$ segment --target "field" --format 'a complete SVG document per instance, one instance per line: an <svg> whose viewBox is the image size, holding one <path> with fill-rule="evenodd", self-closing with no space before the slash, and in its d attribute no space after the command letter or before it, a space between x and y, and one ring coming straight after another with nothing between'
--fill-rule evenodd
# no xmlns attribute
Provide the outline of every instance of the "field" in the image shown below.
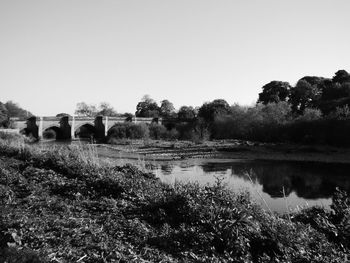
<svg viewBox="0 0 350 263"><path fill-rule="evenodd" d="M350 200L346 193L339 191L334 195L331 210L320 208L313 208L281 216L267 212L252 202L247 193L233 194L218 181L216 185L201 187L195 184L178 184L171 186L163 184L152 175L141 171L129 165L118 167L101 161L85 149L73 147L58 148L47 150L16 142L11 138L4 137L0 142L0 262L299 262L345 262L350 255Z"/></svg>

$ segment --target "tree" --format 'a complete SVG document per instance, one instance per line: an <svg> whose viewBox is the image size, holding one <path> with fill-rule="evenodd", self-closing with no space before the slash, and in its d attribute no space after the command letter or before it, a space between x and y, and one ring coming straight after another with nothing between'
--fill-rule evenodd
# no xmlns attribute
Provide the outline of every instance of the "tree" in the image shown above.
<svg viewBox="0 0 350 263"><path fill-rule="evenodd" d="M96 116L98 112L96 107L93 105L89 105L84 102L80 102L79 104L78 102L76 108L75 113L76 115L81 116L95 117Z"/></svg>
<svg viewBox="0 0 350 263"><path fill-rule="evenodd" d="M102 104L101 102L99 106L99 110L97 114L97 115L108 116L114 117L119 115L118 114L116 110L108 103L106 102L102 102Z"/></svg>
<svg viewBox="0 0 350 263"><path fill-rule="evenodd" d="M303 121L311 121L318 120L322 118L322 112L318 109L311 108L307 108L303 111L305 112L297 118L296 119L296 120Z"/></svg>
<svg viewBox="0 0 350 263"><path fill-rule="evenodd" d="M192 120L196 117L196 113L194 108L191 106L182 106L179 110L177 116L180 121L183 121Z"/></svg>
<svg viewBox="0 0 350 263"><path fill-rule="evenodd" d="M282 124L287 122L288 121L291 114L291 108L290 104L284 101L280 101L282 102L274 103L269 103L265 105L264 106L261 110L262 110L263 118L265 122L265 123L278 124Z"/></svg>
<svg viewBox="0 0 350 263"><path fill-rule="evenodd" d="M161 101L160 112L161 117L169 118L170 117L174 117L174 115L176 115L175 109L173 103L165 99L166 100Z"/></svg>
<svg viewBox="0 0 350 263"><path fill-rule="evenodd" d="M276 103L282 101L286 101L289 96L291 87L289 83L288 82L276 81L272 81L262 87L263 91L259 94L258 103L268 104L269 103Z"/></svg>
<svg viewBox="0 0 350 263"><path fill-rule="evenodd" d="M5 106L1 101L0 103L0 127L8 127L9 122L9 118L8 111Z"/></svg>
<svg viewBox="0 0 350 263"><path fill-rule="evenodd" d="M301 114L304 112L305 108L314 108L318 106L319 102L319 100L321 97L322 92L317 85L312 85L308 82L305 80L299 80L296 85L295 87L291 88L290 97L289 101L292 107L292 111L296 113Z"/></svg>
<svg viewBox="0 0 350 263"><path fill-rule="evenodd" d="M142 101L137 104L136 109L136 114L135 112L136 117L151 117L155 118L160 116L160 109L157 103L152 99L151 99L149 95L145 95L142 99Z"/></svg>
<svg viewBox="0 0 350 263"><path fill-rule="evenodd" d="M207 122L213 122L215 118L217 116L229 114L231 109L229 105L225 100L221 99L217 99L213 101L205 103L200 107L198 112L198 116L202 118Z"/></svg>
<svg viewBox="0 0 350 263"><path fill-rule="evenodd" d="M331 80L325 80L322 87L322 93L319 105L319 107L324 115L327 115L332 112L336 110L337 107L342 107L346 105L349 105L350 101L350 82L344 82L342 83L338 82L334 82Z"/></svg>
<svg viewBox="0 0 350 263"><path fill-rule="evenodd" d="M8 115L11 119L11 117L26 118L33 116L34 115L30 112L22 108L16 103L12 101L7 101L5 104L5 106L8 112Z"/></svg>
<svg viewBox="0 0 350 263"><path fill-rule="evenodd" d="M350 82L350 75L347 71L343 70L338 70L335 74L335 75L332 80L335 83L344 84L342 83Z"/></svg>
<svg viewBox="0 0 350 263"><path fill-rule="evenodd" d="M62 117L67 116L71 117L71 115L66 113L60 113L55 115L57 116L55 117Z"/></svg>

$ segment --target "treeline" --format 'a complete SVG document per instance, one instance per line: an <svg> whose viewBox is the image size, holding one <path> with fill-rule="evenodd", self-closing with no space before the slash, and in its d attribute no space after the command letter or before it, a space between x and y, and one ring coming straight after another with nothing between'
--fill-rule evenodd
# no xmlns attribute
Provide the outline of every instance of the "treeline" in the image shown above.
<svg viewBox="0 0 350 263"><path fill-rule="evenodd" d="M269 142L284 142L324 144L350 146L350 95L350 74L344 70L338 70L332 78L327 78L315 76L304 76L293 86L283 81L272 81L263 86L256 104L252 106L229 105L224 99L218 99L205 103L199 107L183 106L177 111L172 103L165 99L159 104L146 94L137 105L135 114L129 113L119 114L109 103L101 103L98 107L81 102L77 104L75 114L82 116L120 116L125 117L126 123L118 124L111 128L108 133L108 138L110 142L114 139L139 139L143 138L200 141L214 139L239 139ZM0 125L5 127L9 126L9 117L25 117L32 114L22 109L12 102L0 103ZM150 125L136 124L130 122L133 116L140 117L152 117L155 121ZM158 118L162 118L162 124L158 124ZM56 115L67 115L63 113Z"/></svg>
<svg viewBox="0 0 350 263"><path fill-rule="evenodd" d="M273 81L263 86L256 104L252 106L229 105L224 99L218 99L208 102L197 108L185 105L176 111L172 103L167 100L162 100L160 107L150 96L146 96L137 104L135 116L140 117L163 117L163 125L157 124L142 127L136 124L124 124L116 125L109 133L110 137L121 138L143 138L192 140L197 141L212 139L239 139L269 142L284 142L339 145L350 145L350 107L350 74L344 70L338 70L332 79L328 78L312 76L305 76L298 81L294 87L287 82L279 81Z"/></svg>
<svg viewBox="0 0 350 263"><path fill-rule="evenodd" d="M34 115L32 113L28 111L23 109L17 104L12 101L7 101L6 103L2 103L0 100L0 127L6 128L10 127L11 124L10 119L12 117L27 118Z"/></svg>

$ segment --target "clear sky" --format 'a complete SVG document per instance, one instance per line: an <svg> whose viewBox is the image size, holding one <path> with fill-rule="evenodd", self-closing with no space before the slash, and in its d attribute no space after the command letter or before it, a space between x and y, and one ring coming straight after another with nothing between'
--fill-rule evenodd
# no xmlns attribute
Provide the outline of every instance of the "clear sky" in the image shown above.
<svg viewBox="0 0 350 263"><path fill-rule="evenodd" d="M330 77L339 69L350 71L350 0L162 0L29 0L0 0L0 101L12 100L38 115L54 115L61 112L73 113L77 103L82 101L93 104L108 102L119 112L135 112L136 105L144 95L148 94L158 102L163 99L168 99L178 108L183 105L200 106L203 102L221 98L230 103L250 104L256 101L262 86L272 80L289 81L293 86L297 80L306 75Z"/></svg>

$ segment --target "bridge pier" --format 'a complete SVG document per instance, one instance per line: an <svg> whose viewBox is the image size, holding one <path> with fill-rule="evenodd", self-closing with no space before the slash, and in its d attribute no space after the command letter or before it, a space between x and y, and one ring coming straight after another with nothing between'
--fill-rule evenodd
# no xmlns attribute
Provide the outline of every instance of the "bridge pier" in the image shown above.
<svg viewBox="0 0 350 263"><path fill-rule="evenodd" d="M71 133L71 138L74 139L75 139L75 117L73 114L72 118Z"/></svg>
<svg viewBox="0 0 350 263"><path fill-rule="evenodd" d="M43 117L40 117L39 128L39 135L38 133L39 139L41 139L43 138Z"/></svg>
<svg viewBox="0 0 350 263"><path fill-rule="evenodd" d="M105 119L105 136L109 135L108 134L108 116L106 116Z"/></svg>

